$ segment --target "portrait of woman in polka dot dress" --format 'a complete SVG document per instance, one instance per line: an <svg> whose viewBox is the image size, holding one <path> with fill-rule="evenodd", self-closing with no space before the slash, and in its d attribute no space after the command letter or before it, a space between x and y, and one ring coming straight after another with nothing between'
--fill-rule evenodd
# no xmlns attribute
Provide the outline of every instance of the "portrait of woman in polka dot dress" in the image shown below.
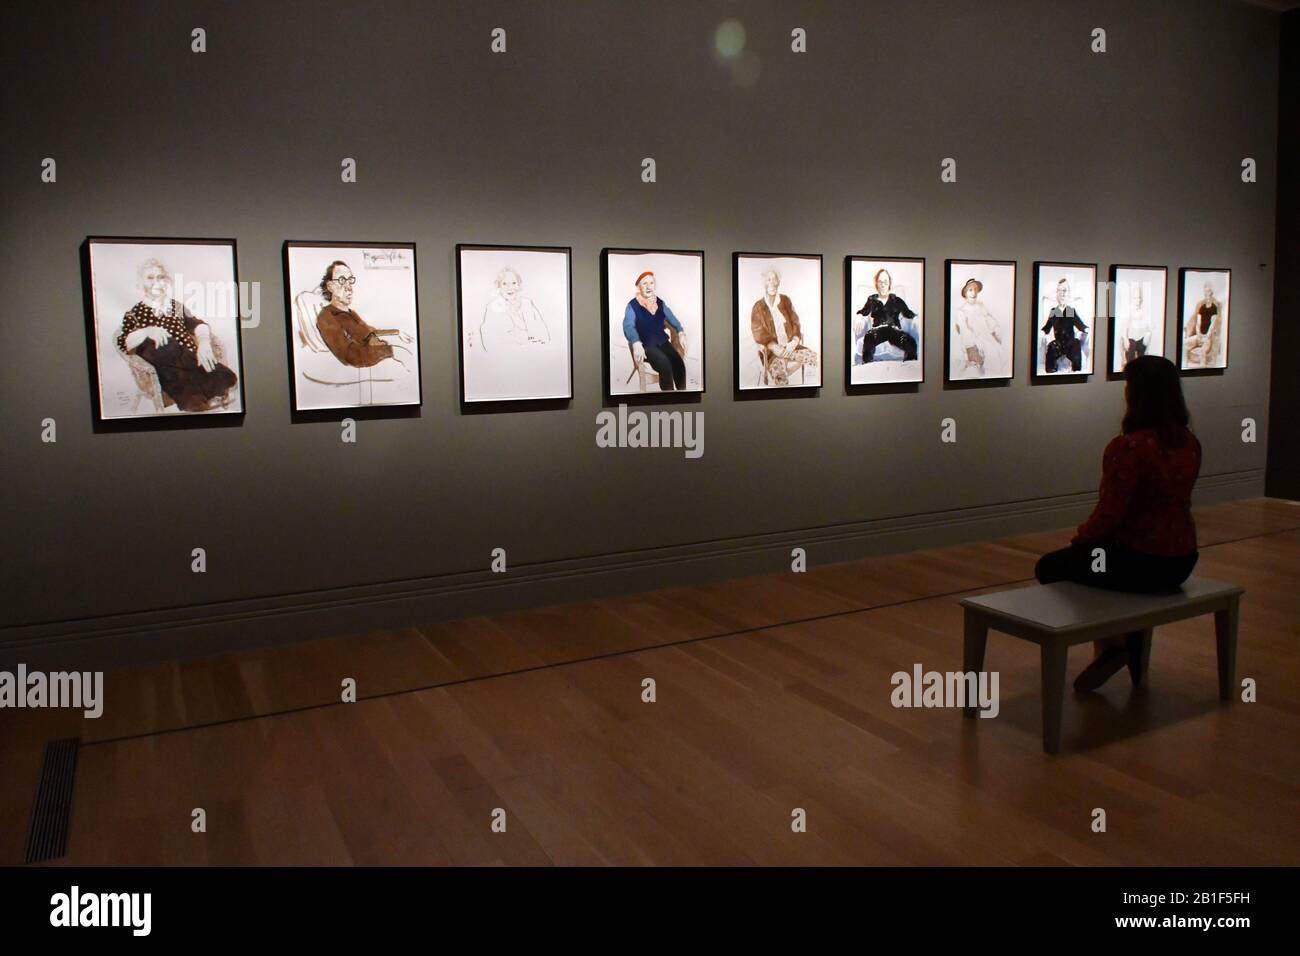
<svg viewBox="0 0 1300 956"><path fill-rule="evenodd" d="M201 412L225 405L237 379L233 371L215 359L210 326L196 318L180 303L170 297L171 278L165 266L155 257L141 263L138 269L140 285L145 297L125 314L116 345L125 353L138 355L153 366L161 387L165 404L173 404L184 412Z"/></svg>
<svg viewBox="0 0 1300 956"><path fill-rule="evenodd" d="M129 243L107 240L90 241L92 296L94 303L102 418L109 418L242 411L238 347L238 295L232 243Z"/></svg>

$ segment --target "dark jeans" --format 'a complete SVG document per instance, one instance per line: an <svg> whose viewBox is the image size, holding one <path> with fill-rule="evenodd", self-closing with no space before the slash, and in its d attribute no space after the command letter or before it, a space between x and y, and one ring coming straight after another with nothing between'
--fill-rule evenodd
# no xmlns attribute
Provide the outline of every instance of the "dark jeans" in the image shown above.
<svg viewBox="0 0 1300 956"><path fill-rule="evenodd" d="M1064 357L1069 359L1073 371L1080 371L1082 359L1081 354L1081 342L1076 338L1071 337L1064 339L1055 339L1048 343L1046 354L1046 369L1048 373L1056 372L1059 360Z"/></svg>
<svg viewBox="0 0 1300 956"><path fill-rule="evenodd" d="M686 370L682 358L668 341L660 345L645 348L646 358L659 376L661 390L684 389L686 384Z"/></svg>
<svg viewBox="0 0 1300 956"><path fill-rule="evenodd" d="M1077 544L1043 555L1036 564L1035 575L1039 583L1045 584L1060 581L1072 581L1095 587L1118 591L1152 593L1177 589L1191 573L1199 557L1198 552L1180 556L1153 555L1135 551L1115 541L1105 541L1092 544ZM1093 572L1093 550L1102 548L1105 556L1105 572Z"/></svg>
<svg viewBox="0 0 1300 956"><path fill-rule="evenodd" d="M874 350L883 342L887 342L903 351L905 360L915 360L917 356L917 344L914 338L898 327L886 325L873 327L864 335L862 357L864 364L872 362Z"/></svg>

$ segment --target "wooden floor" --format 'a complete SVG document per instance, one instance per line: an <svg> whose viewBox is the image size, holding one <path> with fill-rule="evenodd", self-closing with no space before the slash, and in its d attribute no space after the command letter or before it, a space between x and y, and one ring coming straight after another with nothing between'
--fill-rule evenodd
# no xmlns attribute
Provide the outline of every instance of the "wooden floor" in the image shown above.
<svg viewBox="0 0 1300 956"><path fill-rule="evenodd" d="M955 710L892 708L890 676L896 671L961 669L961 596L1025 583L1039 554L1068 540L1067 531L906 554L764 577L110 673L104 717L94 722L66 712L0 711L0 864L20 863L44 742L55 736L82 736L69 853L62 863L81 864L877 864L1165 865L1300 864L1300 505L1263 498L1197 510L1202 552L1197 574L1243 585L1238 675L1258 680L1258 703L1219 704L1212 621L1204 618L1157 629L1149 687L1134 691L1122 674L1098 694L1067 699L1061 756L1041 753L1037 648L1004 635L990 635L987 667L1000 671L1001 715L968 722ZM338 703L343 678L357 679L360 702ZM191 832L191 810L206 809L208 833ZM792 809L807 811L807 833L791 832ZM657 703L642 703L642 679L657 683ZM1091 832L1093 809L1107 813L1107 833ZM506 833L491 832L493 809L506 810ZM1075 648L1071 675L1089 652Z"/></svg>

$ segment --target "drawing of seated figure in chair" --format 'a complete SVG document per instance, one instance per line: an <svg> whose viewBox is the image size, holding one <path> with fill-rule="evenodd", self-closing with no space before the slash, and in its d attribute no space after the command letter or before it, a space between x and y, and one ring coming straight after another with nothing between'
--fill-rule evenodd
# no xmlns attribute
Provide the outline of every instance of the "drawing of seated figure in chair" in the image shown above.
<svg viewBox="0 0 1300 956"><path fill-rule="evenodd" d="M234 371L227 366L224 347L212 332L207 322L194 316L183 304L172 298L172 275L160 259L148 258L137 267L137 279L143 298L126 312L114 340L117 348L127 361L142 397L148 397L160 412L172 408L182 412L204 412L228 408L238 379Z"/></svg>
<svg viewBox="0 0 1300 956"><path fill-rule="evenodd" d="M507 266L500 269L494 282L495 293L486 306L479 327L479 338L485 352L491 354L505 353L511 346L546 345L551 341L549 330L542 314L532 298L523 292L523 278L513 267Z"/></svg>
<svg viewBox="0 0 1300 956"><path fill-rule="evenodd" d="M664 300L657 297L655 273L647 271L638 276L635 285L637 293L628 303L625 309L622 328L632 354L633 374L640 376L641 390L645 390L650 375L657 375L661 391L687 389L687 372L684 360L688 348L686 335L683 325Z"/></svg>
<svg viewBox="0 0 1300 956"><path fill-rule="evenodd" d="M413 374L414 354L408 347L414 339L411 335L398 329L373 328L352 308L357 280L349 265L341 260L334 260L327 268L317 289L297 296L300 347L318 356L328 353L343 366L320 367L320 362L302 368L304 377L318 384L358 387L357 405L374 402L374 382L392 382L402 380Z"/></svg>
<svg viewBox="0 0 1300 956"><path fill-rule="evenodd" d="M1224 311L1215 295L1214 285L1208 281L1204 286L1203 299L1196 304L1184 323L1185 332L1183 347L1185 368L1210 367L1222 363L1221 348Z"/></svg>
<svg viewBox="0 0 1300 956"><path fill-rule="evenodd" d="M855 320L854 329L855 338L861 333L861 349L854 364L867 364L877 359L876 350L883 345L891 346L902 353L902 361L916 361L918 356L917 339L903 327L903 320L908 320L909 328L918 315L911 310L901 295L894 292L892 278L887 268L876 271L873 281L876 290L856 313L863 320Z"/></svg>
<svg viewBox="0 0 1300 956"><path fill-rule="evenodd" d="M781 276L777 269L769 268L763 272L764 295L755 302L751 310L751 330L754 340L759 347L759 358L761 363L760 384L775 386L790 385L790 375L797 369L803 383L807 368L817 366L818 358L817 352L805 345L799 317L789 296L780 292Z"/></svg>
<svg viewBox="0 0 1300 956"><path fill-rule="evenodd" d="M1043 369L1046 374L1057 373L1060 361L1068 360L1071 372L1083 371L1084 354L1089 330L1074 307L1068 304L1072 300L1069 279L1062 277L1056 285L1056 299L1040 332L1040 348L1045 348ZM1050 332L1051 340L1045 339ZM1076 330L1081 334L1077 337Z"/></svg>

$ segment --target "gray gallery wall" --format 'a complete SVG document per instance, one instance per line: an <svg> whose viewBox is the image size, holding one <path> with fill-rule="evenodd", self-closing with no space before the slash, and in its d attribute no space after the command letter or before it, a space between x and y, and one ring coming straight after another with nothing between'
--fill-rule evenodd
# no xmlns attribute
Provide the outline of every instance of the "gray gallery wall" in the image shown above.
<svg viewBox="0 0 1300 956"><path fill-rule="evenodd" d="M1300 418L1293 411L1300 407L1300 381L1293 372L1294 357L1300 350L1300 286L1293 280L1275 282L1270 407L1289 410L1293 413L1271 417L1266 474L1266 492L1270 495L1300 501ZM1282 15L1279 70L1278 169L1292 171L1289 177L1280 177L1277 187L1277 228L1275 273L1287 277L1300 276L1300 185L1293 171L1300 169L1300 6Z"/></svg>
<svg viewBox="0 0 1300 956"><path fill-rule="evenodd" d="M1168 265L1170 337L1179 265L1233 268L1231 368L1184 382L1205 453L1200 502L1261 495L1266 444L1242 444L1239 420L1251 415L1267 435L1277 153L1278 15L1231 0L1067 1L385 3L27 3L5 6L3 182L3 573L0 659L61 651L79 659L174 655L788 567L790 547L804 544L812 562L1073 523L1085 515L1098 481L1100 449L1117 430L1123 386L1099 373L1082 383L1031 385L1027 369L1031 266L1035 259ZM94 431L78 246L87 235L236 237L241 279L261 282L262 322L242 339L247 416L235 426ZM425 405L415 415L361 419L357 444L342 444L337 422L291 420L280 254L285 238L416 242ZM705 454L597 448L595 415L602 407L599 258L602 246L705 249L708 394L681 407L705 413ZM462 242L573 246L574 397L568 408L467 414L458 405L453 245ZM731 255L736 249L824 254L825 385L816 396L737 400L732 392ZM845 393L842 258L848 254L927 257L926 382L912 392ZM1019 260L1017 378L1007 387L955 390L942 385L944 257ZM733 16L747 29L749 87L712 54L714 27ZM507 548L510 573L486 573L492 548ZM508 29L508 54L489 52L490 30ZM357 158L359 182L339 182L343 156ZM1258 159L1258 183L1241 183L1242 157ZM208 572L190 573L191 548L206 548ZM940 183L942 158L958 160L958 182ZM640 160L655 157L659 181L641 183ZM57 159L57 184L40 182L42 158ZM207 53L189 52L194 26L207 29ZM790 52L792 28L807 30L808 53ZM957 420L957 443L939 442L943 417ZM1090 52L1093 27L1107 30L1107 53ZM42 419L56 419L57 443L41 442Z"/></svg>

